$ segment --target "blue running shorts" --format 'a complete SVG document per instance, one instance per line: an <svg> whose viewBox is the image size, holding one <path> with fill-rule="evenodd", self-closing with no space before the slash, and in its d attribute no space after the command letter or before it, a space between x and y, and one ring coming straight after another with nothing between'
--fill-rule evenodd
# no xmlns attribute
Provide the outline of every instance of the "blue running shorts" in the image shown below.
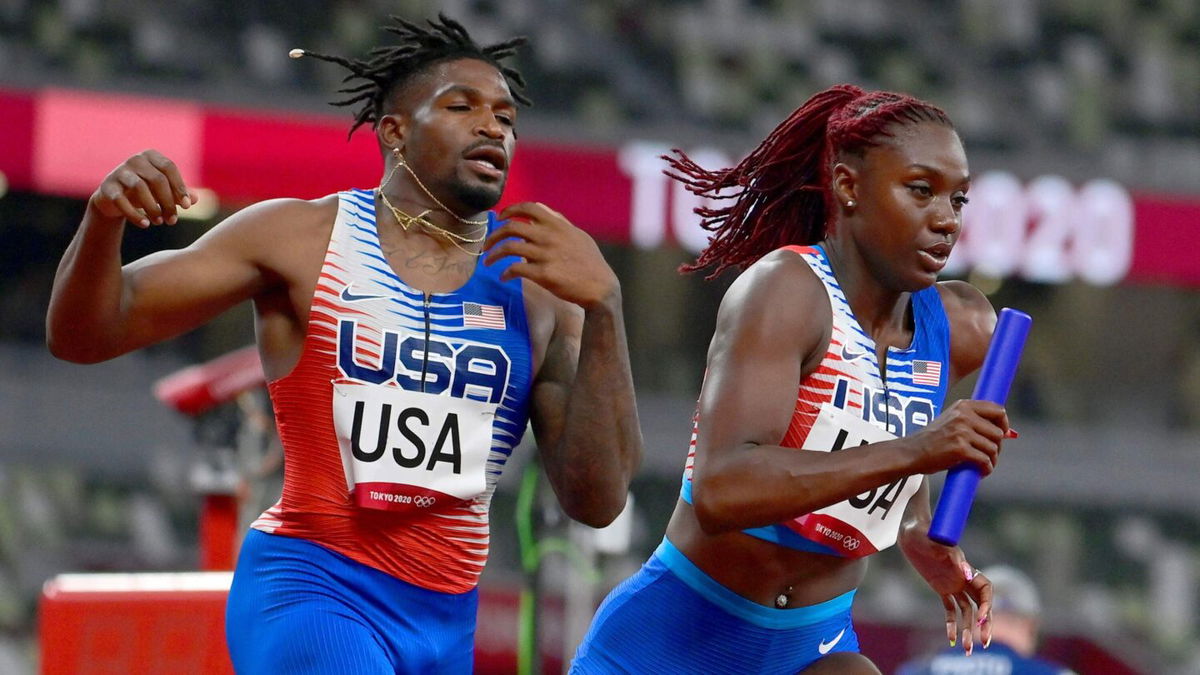
<svg viewBox="0 0 1200 675"><path fill-rule="evenodd" d="M478 590L452 595L417 587L306 540L250 530L243 543L226 610L226 636L233 664L239 675L309 673L362 675L408 673L468 674L472 672Z"/></svg>
<svg viewBox="0 0 1200 675"><path fill-rule="evenodd" d="M603 602L572 664L571 673L580 675L626 673L706 673L796 673L827 654L858 650L858 640L850 620L854 590L819 604L801 608L777 609L755 604L724 587L693 565L666 538L638 573L615 588Z"/></svg>

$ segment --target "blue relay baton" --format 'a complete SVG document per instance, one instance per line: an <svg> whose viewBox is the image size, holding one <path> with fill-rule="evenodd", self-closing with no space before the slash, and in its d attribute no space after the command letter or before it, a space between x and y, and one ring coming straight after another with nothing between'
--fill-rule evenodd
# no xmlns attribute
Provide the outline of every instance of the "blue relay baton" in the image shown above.
<svg viewBox="0 0 1200 675"><path fill-rule="evenodd" d="M976 400L985 400L1004 405L1012 384L1032 321L1028 314L1009 308L1003 308L1000 313L972 398ZM928 533L929 538L939 543L950 546L957 545L967 520L981 475L977 467L970 464L961 464L949 470Z"/></svg>

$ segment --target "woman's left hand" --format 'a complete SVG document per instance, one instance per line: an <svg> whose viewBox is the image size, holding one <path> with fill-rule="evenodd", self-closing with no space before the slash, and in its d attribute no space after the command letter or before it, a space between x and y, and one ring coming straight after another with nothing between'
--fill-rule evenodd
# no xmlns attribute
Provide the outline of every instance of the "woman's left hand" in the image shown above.
<svg viewBox="0 0 1200 675"><path fill-rule="evenodd" d="M947 636L952 647L956 644L956 638L961 635L964 651L969 655L978 641L986 648L991 643L991 628L990 619L993 590L991 582L967 562L960 548L941 545L931 540L923 533L914 532L902 539L901 548L909 562L941 598L946 614Z"/></svg>

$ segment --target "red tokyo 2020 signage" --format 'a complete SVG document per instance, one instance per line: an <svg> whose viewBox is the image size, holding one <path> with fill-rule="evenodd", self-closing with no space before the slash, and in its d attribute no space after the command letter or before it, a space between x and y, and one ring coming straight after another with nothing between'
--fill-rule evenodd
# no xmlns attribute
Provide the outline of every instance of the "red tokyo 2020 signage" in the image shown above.
<svg viewBox="0 0 1200 675"><path fill-rule="evenodd" d="M231 208L274 196L315 197L351 187L372 187L381 179L381 159L375 139L365 128L347 141L349 117L214 107L199 103L47 88L39 91L1 91L0 167L13 188L85 197L108 171L129 155L152 146L176 161L190 186L210 189ZM1047 284L1076 280L1099 285L1134 282L1200 286L1200 195L1172 196L1130 193L1124 186L1101 177L1077 185L1055 175L1023 180L1001 170L976 177L964 215L964 234L947 271L957 275L973 270L996 277L1018 277ZM617 147L593 147L521 140L503 203L537 200L556 208L601 241L649 248L675 244L696 253L708 242L693 210L704 202L661 174L669 144L634 140ZM737 159L715 149L689 148L689 154L703 166L727 166Z"/></svg>

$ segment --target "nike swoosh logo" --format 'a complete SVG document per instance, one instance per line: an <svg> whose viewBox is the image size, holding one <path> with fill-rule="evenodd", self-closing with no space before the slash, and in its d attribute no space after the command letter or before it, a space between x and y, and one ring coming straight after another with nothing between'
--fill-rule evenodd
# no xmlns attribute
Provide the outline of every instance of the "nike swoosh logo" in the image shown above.
<svg viewBox="0 0 1200 675"><path fill-rule="evenodd" d="M824 655L828 654L844 635L845 629L844 627L841 632L838 633L836 637L829 642L822 641L818 646L818 650L821 655Z"/></svg>
<svg viewBox="0 0 1200 675"><path fill-rule="evenodd" d="M865 351L853 352L847 349L848 345L842 345L841 355L842 361L852 361L861 358L865 358L869 353Z"/></svg>
<svg viewBox="0 0 1200 675"><path fill-rule="evenodd" d="M340 296L343 301L352 302L374 299L385 297L380 295L361 295L352 293L351 290L352 284L348 284L341 292Z"/></svg>

